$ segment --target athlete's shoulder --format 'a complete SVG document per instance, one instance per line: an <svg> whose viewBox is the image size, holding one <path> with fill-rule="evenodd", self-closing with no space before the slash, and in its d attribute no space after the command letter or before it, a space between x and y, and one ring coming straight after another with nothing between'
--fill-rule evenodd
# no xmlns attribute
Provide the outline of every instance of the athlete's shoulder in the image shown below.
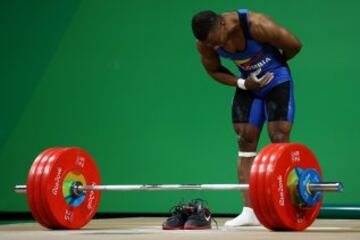
<svg viewBox="0 0 360 240"><path fill-rule="evenodd" d="M208 46L207 46L202 42L198 40L196 40L196 46L198 50L201 54L201 55L206 56L212 56L216 54L216 51L212 48Z"/></svg>
<svg viewBox="0 0 360 240"><path fill-rule="evenodd" d="M273 22L273 19L269 16L263 13L256 12L248 10L248 20L250 25L254 26L258 26L266 24L269 24L269 22Z"/></svg>
<svg viewBox="0 0 360 240"><path fill-rule="evenodd" d="M248 16L249 25L249 29L251 36L258 40L262 40L265 34L266 36L270 34L271 36L271 32L276 30L277 26L277 25L273 19L269 16L265 14L251 11Z"/></svg>

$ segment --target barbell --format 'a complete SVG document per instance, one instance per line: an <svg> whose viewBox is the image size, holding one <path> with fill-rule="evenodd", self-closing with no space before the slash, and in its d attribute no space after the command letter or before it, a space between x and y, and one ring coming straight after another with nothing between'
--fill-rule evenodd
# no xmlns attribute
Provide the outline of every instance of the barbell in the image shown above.
<svg viewBox="0 0 360 240"><path fill-rule="evenodd" d="M266 227L272 230L288 230L301 231L311 225L318 215L322 204L323 192L336 192L343 191L343 185L339 182L322 182L321 177L321 170L315 155L305 145L294 143L283 143L279 144L271 144L262 149L255 158L251 168L249 184L166 184L156 185L152 184L136 185L101 185L99 172L95 162L87 152L80 148L73 147L69 148L50 148L45 150L37 156L32 165L29 172L26 185L16 185L14 190L18 193L26 193L29 206L34 219L45 227L52 229L78 229L86 225L95 215L100 199L100 191L129 191L178 190L249 190L251 203L255 213L261 223Z"/></svg>

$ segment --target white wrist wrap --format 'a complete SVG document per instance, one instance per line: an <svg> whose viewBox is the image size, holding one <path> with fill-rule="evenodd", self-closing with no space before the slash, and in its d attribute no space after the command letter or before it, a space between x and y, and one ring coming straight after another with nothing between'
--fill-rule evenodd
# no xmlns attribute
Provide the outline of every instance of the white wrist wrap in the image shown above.
<svg viewBox="0 0 360 240"><path fill-rule="evenodd" d="M245 80L241 78L240 77L237 81L237 86L242 89L245 90L246 90L245 84Z"/></svg>

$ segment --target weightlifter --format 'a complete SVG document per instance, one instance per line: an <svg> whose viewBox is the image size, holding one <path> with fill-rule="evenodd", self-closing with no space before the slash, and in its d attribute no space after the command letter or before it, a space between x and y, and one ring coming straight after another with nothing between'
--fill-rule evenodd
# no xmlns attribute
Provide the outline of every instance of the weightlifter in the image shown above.
<svg viewBox="0 0 360 240"><path fill-rule="evenodd" d="M300 52L302 45L298 38L283 27L274 22L269 16L244 9L218 14L212 11L202 11L192 17L192 30L196 40L196 45L201 57L201 61L207 72L212 78L221 83L236 88L232 104L232 117L233 127L238 137L238 145L239 149L237 170L239 183L248 183L251 165L255 156L259 138L264 122L268 120L268 133L272 143L288 142L295 112L292 77L287 62ZM251 207L248 191L242 191L243 207L242 213L234 219L226 222L225 226L259 225L259 223ZM220 57L229 59L235 63L241 73L240 77L230 71L222 65Z"/></svg>

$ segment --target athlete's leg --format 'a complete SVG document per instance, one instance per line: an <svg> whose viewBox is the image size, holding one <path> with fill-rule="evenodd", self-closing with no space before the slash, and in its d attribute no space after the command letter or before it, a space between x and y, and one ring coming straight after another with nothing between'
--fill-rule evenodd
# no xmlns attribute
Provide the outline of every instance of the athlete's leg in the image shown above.
<svg viewBox="0 0 360 240"><path fill-rule="evenodd" d="M232 110L233 124L234 129L238 137L238 146L239 150L237 166L238 180L241 183L249 183L250 170L252 165L260 135L262 126L264 121L264 104L263 100L255 97L251 92L239 89L237 89L233 102ZM258 225L259 223L251 208L250 200L248 191L242 191L243 206L244 206L242 213L234 219L226 222L225 226Z"/></svg>
<svg viewBox="0 0 360 240"><path fill-rule="evenodd" d="M295 108L294 105L293 87L291 81L288 81L277 86L273 88L266 94L265 99L265 103L267 116L269 124L268 125L268 132L271 142L275 143L286 142L290 142L290 134L294 117Z"/></svg>
<svg viewBox="0 0 360 240"><path fill-rule="evenodd" d="M238 148L239 150L237 166L238 182L244 184L249 183L250 171L256 152L256 150L258 143L261 131L261 129L259 129L255 126L251 124L245 123L234 123L233 126L236 133L238 137ZM251 207L248 190L244 190L240 192L242 193L243 206L247 207Z"/></svg>

